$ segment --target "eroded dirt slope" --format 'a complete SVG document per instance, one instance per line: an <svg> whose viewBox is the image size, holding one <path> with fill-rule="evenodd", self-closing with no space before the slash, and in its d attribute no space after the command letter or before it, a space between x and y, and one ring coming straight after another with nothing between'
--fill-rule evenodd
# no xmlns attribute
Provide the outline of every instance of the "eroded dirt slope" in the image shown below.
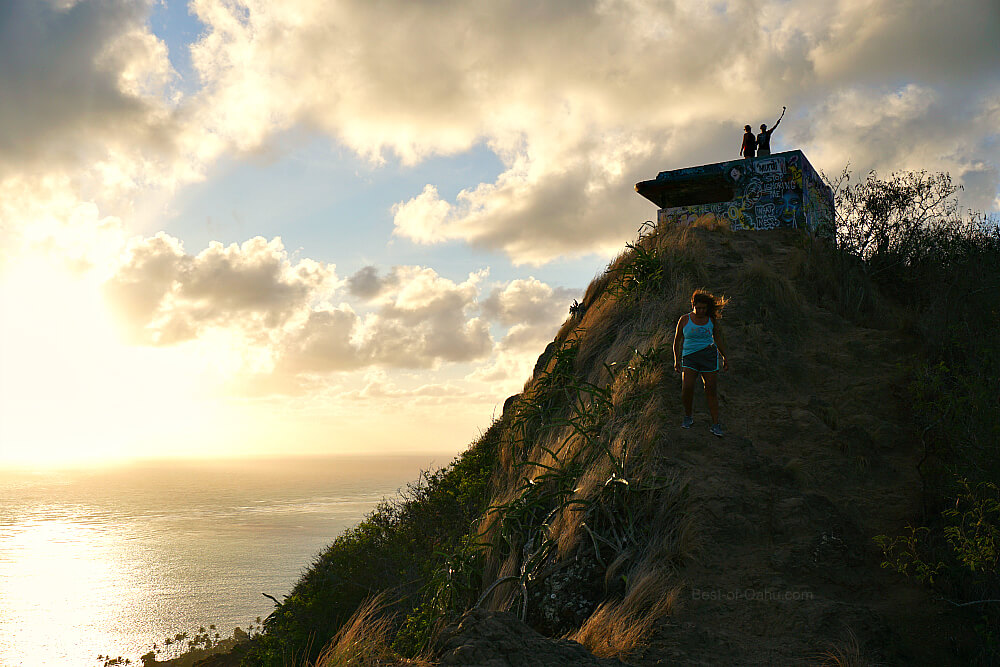
<svg viewBox="0 0 1000 667"><path fill-rule="evenodd" d="M930 597L926 590L880 567L881 553L871 538L881 533L898 534L908 522L920 522L919 435L912 432L905 418L904 343L893 330L890 314L852 323L817 295L824 291L809 283L802 265L808 261L793 232L726 234L694 229L695 236L705 246L711 289L733 297L722 321L728 335L730 370L720 376L721 411L728 435L720 439L711 435L705 400L696 394L695 427L680 430L679 377L672 377L677 400L666 401L666 425L657 447L661 459L689 476L700 535L695 558L676 573L686 586L680 607L658 629L650 647L631 661L641 665L821 665L829 652L856 656L872 664L927 665L963 664L957 651L969 641L953 606ZM769 268L795 288L789 312L751 313L741 295L756 288L746 280Z"/></svg>

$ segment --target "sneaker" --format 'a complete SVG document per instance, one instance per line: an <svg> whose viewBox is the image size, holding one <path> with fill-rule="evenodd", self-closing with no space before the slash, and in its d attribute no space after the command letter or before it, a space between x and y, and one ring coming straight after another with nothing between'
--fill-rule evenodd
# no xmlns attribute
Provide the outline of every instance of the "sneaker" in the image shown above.
<svg viewBox="0 0 1000 667"><path fill-rule="evenodd" d="M694 422L693 417L689 416L684 416L681 427L686 429L691 428Z"/></svg>
<svg viewBox="0 0 1000 667"><path fill-rule="evenodd" d="M710 432L715 435L720 437L724 436L721 424L717 423L710 426Z"/></svg>

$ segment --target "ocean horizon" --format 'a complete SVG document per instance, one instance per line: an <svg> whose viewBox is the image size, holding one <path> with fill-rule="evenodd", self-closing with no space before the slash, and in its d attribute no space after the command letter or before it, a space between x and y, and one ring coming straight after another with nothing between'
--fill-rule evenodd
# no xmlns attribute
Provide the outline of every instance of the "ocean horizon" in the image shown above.
<svg viewBox="0 0 1000 667"><path fill-rule="evenodd" d="M357 524L381 502L417 480L421 471L448 465L456 454L342 455L233 460L138 461L105 467L52 470L0 469L0 663L3 667L98 666L97 655L123 656L140 665L139 657L178 633L194 633L213 624L224 639L237 627L244 630L275 608L265 593L282 600L317 556L343 532ZM172 647L160 660L176 654Z"/></svg>

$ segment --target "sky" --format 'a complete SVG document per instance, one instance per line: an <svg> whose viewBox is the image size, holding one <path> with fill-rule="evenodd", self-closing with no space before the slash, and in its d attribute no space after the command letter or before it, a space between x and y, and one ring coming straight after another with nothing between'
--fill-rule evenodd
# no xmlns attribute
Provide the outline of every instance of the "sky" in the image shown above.
<svg viewBox="0 0 1000 667"><path fill-rule="evenodd" d="M799 149L827 175L920 169L948 172L962 187L962 206L985 212L1000 212L1000 5L996 1L790 0L715 2L632 0L282 0L3 0L0 14L0 464L56 465L154 457L244 457L347 452L388 453L462 450L490 425L506 397L520 390L536 359L590 281L656 211L632 186L665 170L738 158L743 125L771 124L787 106L771 150Z"/></svg>

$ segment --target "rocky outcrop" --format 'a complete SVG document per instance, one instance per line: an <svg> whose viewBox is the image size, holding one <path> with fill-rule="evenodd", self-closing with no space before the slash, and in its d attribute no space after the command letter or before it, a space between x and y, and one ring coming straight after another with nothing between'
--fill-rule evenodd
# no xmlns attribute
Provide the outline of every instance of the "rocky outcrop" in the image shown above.
<svg viewBox="0 0 1000 667"><path fill-rule="evenodd" d="M549 639L529 627L512 614L474 609L464 615L458 623L446 629L439 640L439 664L443 666L480 667L617 667L626 664L617 660L597 658L578 643L564 639Z"/></svg>

